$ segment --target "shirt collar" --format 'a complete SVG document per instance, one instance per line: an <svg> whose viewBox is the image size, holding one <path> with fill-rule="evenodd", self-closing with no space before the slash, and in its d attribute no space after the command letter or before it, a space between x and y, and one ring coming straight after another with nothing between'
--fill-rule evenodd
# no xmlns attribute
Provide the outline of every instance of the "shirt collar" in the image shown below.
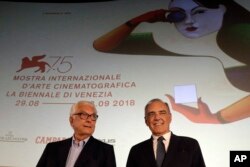
<svg viewBox="0 0 250 167"><path fill-rule="evenodd" d="M77 142L73 134L72 141L72 145L79 147L83 147L88 141L90 137L86 138L87 139L82 140L79 142Z"/></svg>
<svg viewBox="0 0 250 167"><path fill-rule="evenodd" d="M169 141L171 136L171 131L168 132L163 135L161 136L163 136L165 140ZM153 135L152 134L153 140L157 140L160 136Z"/></svg>

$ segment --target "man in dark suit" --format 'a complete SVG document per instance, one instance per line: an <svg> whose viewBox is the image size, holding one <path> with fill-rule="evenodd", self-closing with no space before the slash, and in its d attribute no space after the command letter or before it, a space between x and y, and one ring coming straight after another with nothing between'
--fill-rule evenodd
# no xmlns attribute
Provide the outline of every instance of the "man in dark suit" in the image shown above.
<svg viewBox="0 0 250 167"><path fill-rule="evenodd" d="M159 99L153 99L148 102L145 108L145 122L147 126L148 126L152 133L152 137L132 147L129 154L126 167L205 167L205 165L200 147L198 141L192 138L188 137L174 135L170 130L170 125L172 117L168 104ZM162 144L162 154L160 147ZM158 159L162 156L161 160ZM163 140L158 140L161 138Z"/></svg>
<svg viewBox="0 0 250 167"><path fill-rule="evenodd" d="M69 120L71 125L74 130L73 137L65 140L60 141L47 144L47 145L36 167L116 167L115 156L113 146L102 142L94 138L92 135L94 133L97 117L98 119L97 111L93 103L86 101L80 101L77 103L72 105Z"/></svg>

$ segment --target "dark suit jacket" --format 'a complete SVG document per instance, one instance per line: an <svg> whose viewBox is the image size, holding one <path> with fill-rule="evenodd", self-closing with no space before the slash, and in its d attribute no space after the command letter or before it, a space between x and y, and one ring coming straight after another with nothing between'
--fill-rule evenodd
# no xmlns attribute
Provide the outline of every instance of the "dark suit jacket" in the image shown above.
<svg viewBox="0 0 250 167"><path fill-rule="evenodd" d="M75 167L116 167L115 156L113 146L102 142L92 137L90 137L90 138L84 147L77 160L76 159ZM57 142L49 143L46 147L37 165L37 167L65 167L68 155L72 142L72 138L70 138L65 140Z"/></svg>
<svg viewBox="0 0 250 167"><path fill-rule="evenodd" d="M187 137L183 137L172 134L171 135L169 146L163 162L162 167L205 167L205 165L200 147L198 142L194 139ZM153 139L151 138L136 145L131 148L128 158L126 167L157 167L153 149Z"/></svg>

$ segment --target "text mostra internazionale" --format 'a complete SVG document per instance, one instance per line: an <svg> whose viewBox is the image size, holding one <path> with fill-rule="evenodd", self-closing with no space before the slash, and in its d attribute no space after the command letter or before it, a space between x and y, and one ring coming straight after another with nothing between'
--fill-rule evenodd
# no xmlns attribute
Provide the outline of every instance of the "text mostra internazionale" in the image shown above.
<svg viewBox="0 0 250 167"><path fill-rule="evenodd" d="M92 75L70 76L47 76L49 77L43 76L14 76L13 80L17 81L21 81L23 82L22 87L22 89L56 89L56 90L60 89L64 90L81 89L107 89L128 88L132 88L136 87L136 83L132 81L121 81L121 77L120 73L115 75Z"/></svg>
<svg viewBox="0 0 250 167"><path fill-rule="evenodd" d="M32 76L22 75L15 75L13 78L13 80L26 81L110 81L121 80L121 74L110 74L112 75L106 74L102 74L104 75L58 75L54 76L36 75Z"/></svg>

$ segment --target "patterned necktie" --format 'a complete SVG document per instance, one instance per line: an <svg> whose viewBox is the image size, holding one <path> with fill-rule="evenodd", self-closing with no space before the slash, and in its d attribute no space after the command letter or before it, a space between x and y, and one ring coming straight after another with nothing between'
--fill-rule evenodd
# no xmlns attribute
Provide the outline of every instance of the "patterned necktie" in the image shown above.
<svg viewBox="0 0 250 167"><path fill-rule="evenodd" d="M156 157L157 167L161 167L162 163L164 159L165 153L165 147L163 142L161 141L165 140L163 136L159 137L157 140L157 144Z"/></svg>

